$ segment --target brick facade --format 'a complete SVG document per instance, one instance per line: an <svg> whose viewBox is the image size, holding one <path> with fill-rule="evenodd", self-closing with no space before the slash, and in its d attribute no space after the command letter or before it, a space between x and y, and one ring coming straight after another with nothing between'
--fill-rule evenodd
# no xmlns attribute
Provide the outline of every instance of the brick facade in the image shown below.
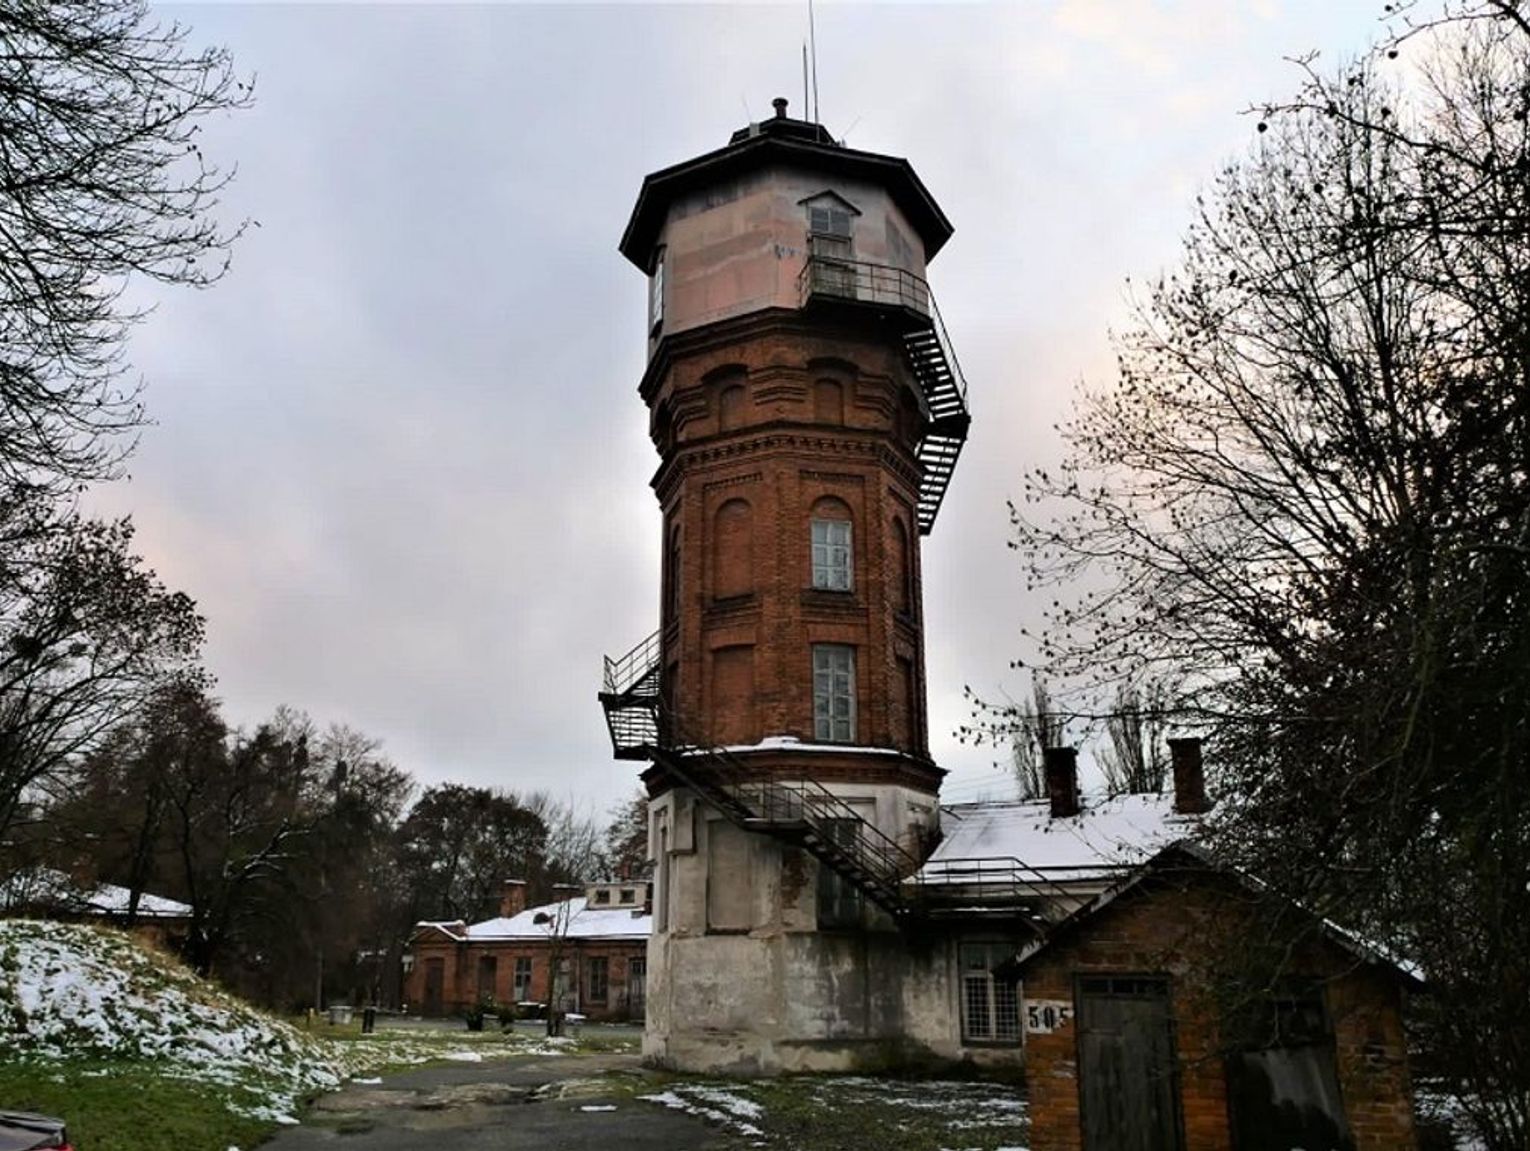
<svg viewBox="0 0 1530 1151"><path fill-rule="evenodd" d="M546 940L471 941L455 939L438 929L428 927L420 929L411 945L412 965L404 984L405 1010L436 1016L456 1015L486 997L501 1003L548 1002L554 945ZM578 1012L593 1020L641 1020L643 1016L642 974L646 964L647 939L570 939L562 942L559 959L569 973L578 972L577 986L565 988L564 1009ZM433 962L441 964L441 996L436 1003L427 994L427 974ZM605 997L592 998L593 961L605 960ZM518 994L515 980L517 960L530 961L530 988Z"/></svg>
<svg viewBox="0 0 1530 1151"><path fill-rule="evenodd" d="M1049 944L1023 965L1023 993L1026 1001L1051 1000L1073 1003L1076 1018L1049 1033L1027 1035L1024 1059L1030 1093L1031 1151L1081 1151L1083 1142L1078 1052L1078 978L1085 975L1162 975L1168 979L1183 1148L1187 1151L1233 1151L1233 1137L1221 1015L1211 993L1212 972L1202 965L1246 923L1246 893L1220 875L1192 872L1146 880ZM1356 1151L1399 1151L1415 1146L1412 1103L1401 1017L1402 976L1384 964L1358 961L1354 953L1329 942L1315 941L1292 962L1295 972L1321 980L1325 1009L1332 1024L1339 1088Z"/></svg>
<svg viewBox="0 0 1530 1151"><path fill-rule="evenodd" d="M666 699L698 743L739 745L780 734L814 742L812 646L846 644L856 652L856 721L853 741L928 760L917 520L918 467L914 455L923 421L903 353L874 322L806 323L797 313L767 313L666 340L641 389L652 407L652 435L665 461L653 482L663 511L664 562L661 618ZM852 524L852 583L849 591L814 589L810 524L816 515Z"/></svg>

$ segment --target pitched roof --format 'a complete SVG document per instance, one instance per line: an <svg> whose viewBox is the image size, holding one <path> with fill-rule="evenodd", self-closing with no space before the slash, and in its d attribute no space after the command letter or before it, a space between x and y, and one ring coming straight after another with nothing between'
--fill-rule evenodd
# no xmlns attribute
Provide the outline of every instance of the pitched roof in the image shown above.
<svg viewBox="0 0 1530 1151"><path fill-rule="evenodd" d="M1211 852L1190 839L1181 839L1165 845L1150 857L1120 876L1117 882L1048 928L1044 934L1020 947L1011 961L1017 971L1122 897L1138 889L1146 879L1174 867L1187 867L1228 876L1244 887L1261 892L1269 891L1268 886L1253 876L1216 858ZM1397 955L1328 919L1313 916L1322 936L1363 962L1384 967L1416 987L1424 986L1423 970L1412 961Z"/></svg>
<svg viewBox="0 0 1530 1151"><path fill-rule="evenodd" d="M499 917L464 926L461 922L421 921L415 929L435 929L454 938L471 942L510 940L547 941L555 937L578 939L647 939L652 930L652 915L642 913L641 908L630 905L588 906L586 897L581 896L567 900L529 908L511 917Z"/></svg>
<svg viewBox="0 0 1530 1151"><path fill-rule="evenodd" d="M0 884L0 910L17 910L32 907L79 915L123 916L127 914L131 898L131 889L108 883L101 883L89 888L78 887L65 873L54 869L38 867L16 873ZM193 912L191 905L163 896L141 891L136 915L141 919L189 918Z"/></svg>
<svg viewBox="0 0 1530 1151"><path fill-rule="evenodd" d="M925 883L961 882L957 860L1012 859L1054 881L1109 879L1129 872L1169 844L1196 832L1202 817L1175 812L1172 796L1131 794L1093 802L1075 816L1053 818L1048 801L984 802L943 807L941 814L942 840L918 876Z"/></svg>

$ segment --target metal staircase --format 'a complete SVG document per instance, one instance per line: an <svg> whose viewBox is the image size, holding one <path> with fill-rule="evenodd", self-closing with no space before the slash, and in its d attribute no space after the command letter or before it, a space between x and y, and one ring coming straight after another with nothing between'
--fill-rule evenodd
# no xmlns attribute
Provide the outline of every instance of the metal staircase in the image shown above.
<svg viewBox="0 0 1530 1151"><path fill-rule="evenodd" d="M1069 892L1037 870L1016 859L949 859L930 864L866 820L852 805L814 780L779 781L765 776L742 757L720 747L710 747L664 706L660 684L662 645L657 631L619 658L605 658L604 689L599 693L617 759L651 761L737 826L807 851L901 923L921 919L1003 917L1010 923L1027 922L1039 929L1069 906Z"/></svg>
<svg viewBox="0 0 1530 1151"><path fill-rule="evenodd" d="M656 631L619 658L604 657L603 687L599 695L612 741L615 759L648 760L650 750L660 744L659 714L662 642L660 633Z"/></svg>
<svg viewBox="0 0 1530 1151"><path fill-rule="evenodd" d="M617 759L651 760L741 828L805 849L895 918L912 914L915 905L904 896L903 883L918 870L921 860L861 816L854 807L813 780L783 782L761 777L758 771L723 748L703 746L663 704L660 690L661 640L657 632L617 659L606 657L603 690L599 693Z"/></svg>
<svg viewBox="0 0 1530 1151"><path fill-rule="evenodd" d="M970 427L965 381L928 283L916 275L893 266L815 254L808 257L799 280L800 302L827 301L874 307L898 320L906 356L926 404L928 420L917 454L922 472L917 517L920 534L930 534Z"/></svg>

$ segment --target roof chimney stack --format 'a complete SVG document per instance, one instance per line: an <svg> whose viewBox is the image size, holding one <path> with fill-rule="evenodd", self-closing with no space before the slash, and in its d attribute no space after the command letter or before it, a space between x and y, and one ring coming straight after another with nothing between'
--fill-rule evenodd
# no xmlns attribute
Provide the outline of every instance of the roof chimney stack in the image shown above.
<svg viewBox="0 0 1530 1151"><path fill-rule="evenodd" d="M1169 738L1174 791L1174 809L1177 813L1191 815L1204 813L1210 810L1211 805L1206 794L1202 753L1202 740L1198 737Z"/></svg>
<svg viewBox="0 0 1530 1151"><path fill-rule="evenodd" d="M1050 806L1050 814L1054 819L1079 815L1080 807L1076 762L1077 750L1070 747L1050 747L1043 750L1045 780Z"/></svg>
<svg viewBox="0 0 1530 1151"><path fill-rule="evenodd" d="M526 880L508 879L504 881L500 899L499 914L501 918L511 918L526 910L527 887Z"/></svg>
<svg viewBox="0 0 1530 1151"><path fill-rule="evenodd" d="M778 97L772 100L776 118L783 119L787 117L788 100L783 97Z"/></svg>

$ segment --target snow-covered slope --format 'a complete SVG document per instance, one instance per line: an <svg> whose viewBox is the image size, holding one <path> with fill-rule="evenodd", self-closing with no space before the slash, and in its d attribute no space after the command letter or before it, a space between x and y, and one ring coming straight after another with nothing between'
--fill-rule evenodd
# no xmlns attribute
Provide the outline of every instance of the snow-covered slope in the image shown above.
<svg viewBox="0 0 1530 1151"><path fill-rule="evenodd" d="M352 1069L342 1065L335 1047L266 1015L200 979L176 963L144 949L123 933L84 926L26 920L0 920L0 1058L153 1061L167 1073L227 1087L234 1109L258 1118L283 1119L307 1095L337 1086Z"/></svg>

